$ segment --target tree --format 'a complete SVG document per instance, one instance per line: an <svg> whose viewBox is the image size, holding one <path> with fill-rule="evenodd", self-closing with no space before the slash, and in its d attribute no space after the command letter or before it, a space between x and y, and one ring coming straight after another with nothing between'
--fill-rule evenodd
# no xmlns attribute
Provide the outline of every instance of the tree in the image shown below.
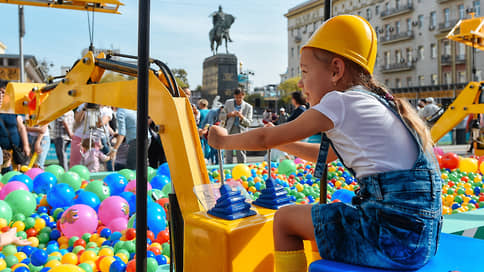
<svg viewBox="0 0 484 272"><path fill-rule="evenodd" d="M174 75L178 85L182 88L189 87L189 85L187 77L187 73L185 69L181 68L179 69L172 69L172 71Z"/></svg>
<svg viewBox="0 0 484 272"><path fill-rule="evenodd" d="M278 104L283 105L285 105L290 104L291 98L291 94L292 92L301 91L301 87L300 89L297 84L301 78L299 76L297 77L290 78L280 84L279 83L278 89L281 90L280 101L279 99Z"/></svg>

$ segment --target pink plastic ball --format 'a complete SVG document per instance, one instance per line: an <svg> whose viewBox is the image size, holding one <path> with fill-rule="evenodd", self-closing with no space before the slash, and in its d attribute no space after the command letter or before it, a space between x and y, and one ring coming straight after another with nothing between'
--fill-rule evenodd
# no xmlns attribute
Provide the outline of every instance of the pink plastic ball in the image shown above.
<svg viewBox="0 0 484 272"><path fill-rule="evenodd" d="M119 217L119 218L114 219L107 224L106 226L113 232L120 232L127 229L128 221L129 220L123 217Z"/></svg>
<svg viewBox="0 0 484 272"><path fill-rule="evenodd" d="M98 217L94 209L86 205L82 204L72 206L64 212L60 220L61 229L63 234L67 237L71 237L75 236L80 237L86 233L94 233L98 225Z"/></svg>
<svg viewBox="0 0 484 272"><path fill-rule="evenodd" d="M100 205L98 211L99 218L103 224L107 225L115 219L120 218L125 218L127 221L129 218L129 205L127 201L123 198L119 196L112 196L105 199Z"/></svg>
<svg viewBox="0 0 484 272"><path fill-rule="evenodd" d="M434 153L442 156L444 155L444 152L441 148L437 147L432 148L434 149Z"/></svg>
<svg viewBox="0 0 484 272"><path fill-rule="evenodd" d="M130 181L127 185L124 190L126 192L131 192L135 194L136 194L136 180L131 180L133 181ZM152 187L150 183L147 184L147 189L148 191L152 189Z"/></svg>
<svg viewBox="0 0 484 272"><path fill-rule="evenodd" d="M3 187L0 192L0 200L4 200L7 195L13 191L20 190L30 191L29 190L27 186L27 185L22 182L18 181L12 181L3 186Z"/></svg>
<svg viewBox="0 0 484 272"><path fill-rule="evenodd" d="M40 168L32 168L26 172L24 173L28 176L33 180L38 175L44 172L44 170Z"/></svg>

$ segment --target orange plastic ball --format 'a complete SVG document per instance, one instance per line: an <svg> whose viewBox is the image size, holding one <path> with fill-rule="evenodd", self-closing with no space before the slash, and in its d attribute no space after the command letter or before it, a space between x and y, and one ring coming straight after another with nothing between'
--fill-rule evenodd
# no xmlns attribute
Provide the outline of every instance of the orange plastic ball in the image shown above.
<svg viewBox="0 0 484 272"><path fill-rule="evenodd" d="M97 255L94 251L90 250L86 250L81 254L79 258L79 262L82 263L89 261L96 261L97 257Z"/></svg>
<svg viewBox="0 0 484 272"><path fill-rule="evenodd" d="M111 265L116 259L114 257L110 256L106 256L100 261L99 268L101 271L102 272L109 272L109 269Z"/></svg>
<svg viewBox="0 0 484 272"><path fill-rule="evenodd" d="M72 253L67 253L62 257L61 262L63 264L70 264L77 265L78 263L78 258L76 254Z"/></svg>

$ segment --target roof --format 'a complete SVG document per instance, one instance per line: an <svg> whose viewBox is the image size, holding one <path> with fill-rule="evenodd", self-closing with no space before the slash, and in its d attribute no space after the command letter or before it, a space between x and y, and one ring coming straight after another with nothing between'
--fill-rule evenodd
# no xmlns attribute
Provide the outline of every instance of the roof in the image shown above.
<svg viewBox="0 0 484 272"><path fill-rule="evenodd" d="M283 15L286 17L290 17L288 16L294 15L299 12L303 11L303 9L307 8L314 4L319 3L320 3L323 5L324 5L324 1L320 0L308 0L306 1L305 1L300 4L299 4L292 8L290 8L286 14Z"/></svg>
<svg viewBox="0 0 484 272"><path fill-rule="evenodd" d="M18 59L20 56L17 54L0 54L0 57L3 58L11 58ZM35 59L35 56L31 55L24 55L24 60L31 59Z"/></svg>

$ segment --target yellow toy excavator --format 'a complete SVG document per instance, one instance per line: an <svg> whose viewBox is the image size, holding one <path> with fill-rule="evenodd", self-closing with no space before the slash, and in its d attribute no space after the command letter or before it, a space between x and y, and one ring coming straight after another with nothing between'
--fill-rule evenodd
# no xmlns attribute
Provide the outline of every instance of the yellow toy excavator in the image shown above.
<svg viewBox="0 0 484 272"><path fill-rule="evenodd" d="M469 82L465 88L461 92L452 103L431 128L432 141L436 142L463 120L463 119L471 114L476 118L478 114L484 114L484 98L483 93L484 85L484 81L479 82ZM473 13L471 13L471 18L460 20L447 36L448 39L456 41L480 50L484 50L484 17L475 18ZM475 154L480 156L484 154L484 140L479 132L474 134L473 141Z"/></svg>
<svg viewBox="0 0 484 272"><path fill-rule="evenodd" d="M98 12L111 13L115 13L119 14L118 8L124 4L117 0L0 0L0 3L13 4L17 5L32 6L45 7L65 9L76 10L84 10Z"/></svg>

